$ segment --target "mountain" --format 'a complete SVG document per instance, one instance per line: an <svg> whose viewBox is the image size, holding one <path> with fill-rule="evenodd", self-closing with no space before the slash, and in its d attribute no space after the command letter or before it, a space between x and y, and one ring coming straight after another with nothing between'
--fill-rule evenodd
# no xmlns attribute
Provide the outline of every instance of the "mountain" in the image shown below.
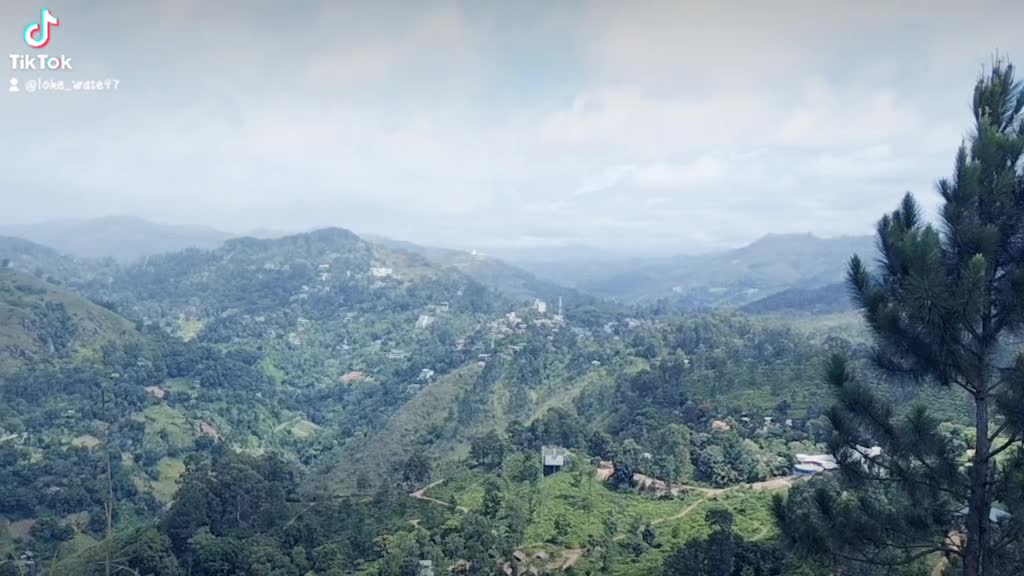
<svg viewBox="0 0 1024 576"><path fill-rule="evenodd" d="M805 234L801 235L769 235L741 248L715 253L643 259L587 262L541 263L520 262L521 266L539 275L598 296L630 302L645 302L664 298L686 308L740 306L782 291L795 288L816 288L841 281L849 258L855 253L870 258L875 252L873 238L866 236L850 236L823 238Z"/></svg>
<svg viewBox="0 0 1024 576"><path fill-rule="evenodd" d="M134 324L115 313L58 287L10 268L0 268L0 374L11 371L28 363L46 359L69 357L90 350L95 351L105 343L126 341L138 338Z"/></svg>
<svg viewBox="0 0 1024 576"><path fill-rule="evenodd" d="M129 262L150 255L181 250L189 247L213 249L233 235L208 227L171 225L156 223L132 216L116 215L91 219L52 221L27 225L11 226L0 228L0 234L22 238L53 248L59 252L82 258L112 258L121 262Z"/></svg>
<svg viewBox="0 0 1024 576"><path fill-rule="evenodd" d="M847 285L843 283L835 283L812 288L790 288L739 307L741 311L754 314L759 314L792 311L816 314L825 314L850 311L854 309Z"/></svg>
<svg viewBox="0 0 1024 576"><path fill-rule="evenodd" d="M832 400L821 392L820 367L832 349L863 362L870 350L858 341L791 328L784 317L757 317L727 311L678 315L674 310L579 303L557 316L483 284L539 290L529 275L493 259L482 259L484 275L474 255L377 241L335 228L271 239L236 238L210 251L192 248L111 266L100 280L55 286L20 270L35 262L72 278L103 262L68 257L26 241L7 241L5 254L20 267L0 270L0 370L0 506L0 556L57 559L53 573L95 575L102 566L96 552L105 532L104 504L112 493L117 506L114 552L140 574L179 575L173 555L226 553L235 573L263 573L267 557L291 576L320 565L340 574L393 561L381 542L413 536L447 544L434 555L441 570L464 559L467 543L508 531L505 515L487 511L497 489L510 514L520 508L520 545L532 558L541 552L593 567L593 559L573 556L610 516L623 526L643 516L659 526L659 542L678 546L688 531L703 530L703 513L688 514L711 487L723 489L716 503L744 516L744 535L758 540L771 533L770 494L730 489L750 482L769 486L792 473L792 454L819 450L828 430L820 417ZM648 574L660 561L662 548L638 544L634 552L620 551L622 574ZM574 470L543 477L539 456L544 445L562 446L579 456ZM634 473L702 486L692 493L663 498L634 481ZM118 309L122 316L72 293L71 288ZM592 460L613 460L616 471L590 469ZM481 547L480 566L492 564L497 552ZM901 393L892 404L910 407L918 398ZM776 247L766 246L749 257L755 263ZM532 500L544 502L533 516L526 512ZM172 568L153 568L158 555ZM339 538L348 529L360 544Z"/></svg>
<svg viewBox="0 0 1024 576"><path fill-rule="evenodd" d="M55 279L64 279L79 276L82 272L82 265L73 258L62 254L51 248L25 239L5 236L0 236L0 262L4 262L9 268L28 274Z"/></svg>
<svg viewBox="0 0 1024 576"><path fill-rule="evenodd" d="M490 288L514 300L521 301L539 299L553 305L561 298L566 306L595 303L596 298L541 278L519 267L507 263L497 258L474 252L425 246L376 236L365 236L369 240L380 245L421 255L431 262L440 266L452 267Z"/></svg>

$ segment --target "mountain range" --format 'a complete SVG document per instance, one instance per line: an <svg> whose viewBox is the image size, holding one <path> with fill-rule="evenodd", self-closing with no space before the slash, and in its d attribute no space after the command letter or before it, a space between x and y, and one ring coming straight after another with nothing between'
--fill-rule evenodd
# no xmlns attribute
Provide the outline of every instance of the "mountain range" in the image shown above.
<svg viewBox="0 0 1024 576"><path fill-rule="evenodd" d="M0 227L0 235L19 237L53 248L62 253L83 258L112 258L120 262L130 262L149 255L176 251L191 247L208 249L215 248L233 235L216 229L207 227L160 224L132 216L114 215L93 219L51 221L34 224Z"/></svg>
<svg viewBox="0 0 1024 576"><path fill-rule="evenodd" d="M557 250L509 250L497 253L505 258L454 249L433 247L367 234L364 239L379 246L418 255L439 266L450 267L515 300L540 299L554 304L560 296L565 302L594 304L601 299L629 304L662 301L681 309L696 309L749 306L751 312L803 307L801 298L774 298L762 306L754 303L772 296L814 289L816 301L842 293L837 290L822 292L822 288L841 282L849 256L856 253L869 258L877 252L870 236L847 236L831 238L792 234L767 236L737 249L704 254L628 259L614 253L580 246ZM19 238L0 238L0 258L7 257L24 270L30 261L53 278L80 278L88 273L94 276L103 268L97 265L82 266L82 260L111 259L124 264L188 248L213 251L233 236L216 229L159 224L129 216L113 216L99 219L55 222L26 226L0 228L0 233ZM816 310L845 308L843 302L818 302ZM266 233L263 238L281 237L279 233ZM22 240L33 241L35 245L22 244Z"/></svg>

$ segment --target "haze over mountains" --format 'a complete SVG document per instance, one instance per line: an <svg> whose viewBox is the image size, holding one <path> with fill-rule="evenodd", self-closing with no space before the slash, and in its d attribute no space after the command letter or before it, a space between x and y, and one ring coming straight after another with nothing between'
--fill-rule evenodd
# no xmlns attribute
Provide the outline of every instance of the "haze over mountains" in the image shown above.
<svg viewBox="0 0 1024 576"><path fill-rule="evenodd" d="M421 255L436 264L453 267L478 281L516 299L538 298L554 302L559 296L574 301L594 297L628 303L666 301L686 309L744 306L775 295L811 290L819 300L843 294L834 285L842 280L847 260L854 252L870 258L876 250L869 236L821 238L808 234L768 235L746 246L721 252L660 257L633 257L585 246L493 250L494 256L454 249L427 246L366 234L370 242ZM1 235L22 238L74 257L93 259L111 258L122 263L190 248L213 250L236 235L212 228L155 223L131 216L110 216L96 219L60 221L0 228ZM782 296L752 307L750 311L766 311L804 305L803 298ZM57 260L35 247L36 258L47 260L46 270L58 265ZM252 235L271 238L284 234L276 231L262 231ZM16 252L21 259L33 251L22 245ZM65 268L74 264L65 260L59 264ZM838 306L845 310L845 297Z"/></svg>

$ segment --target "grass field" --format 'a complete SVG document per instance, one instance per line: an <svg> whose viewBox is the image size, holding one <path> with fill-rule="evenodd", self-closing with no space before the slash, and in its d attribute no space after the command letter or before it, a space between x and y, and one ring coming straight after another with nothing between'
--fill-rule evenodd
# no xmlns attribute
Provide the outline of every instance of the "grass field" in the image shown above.
<svg viewBox="0 0 1024 576"><path fill-rule="evenodd" d="M154 496L163 504L169 504L172 500L177 490L177 482L180 477L185 471L184 461L178 458L170 458L164 457L157 463L158 479L150 482L151 488Z"/></svg>
<svg viewBox="0 0 1024 576"><path fill-rule="evenodd" d="M194 444L192 429L183 414L177 410L165 404L155 404L148 407L133 416L134 419L145 424L145 437L160 437L172 448L181 451L192 449Z"/></svg>
<svg viewBox="0 0 1024 576"><path fill-rule="evenodd" d="M542 479L536 489L526 485L514 485L511 490L525 499L532 491L535 495L534 513L526 534L525 549L532 550L542 549L552 552L562 549L575 549L584 547L589 536L602 537L605 519L613 518L622 538L632 525L649 522L655 527L661 547L649 550L639 558L634 559L623 574L647 574L659 566L666 554L689 539L706 535L709 529L704 520L705 512L716 507L725 507L734 513L736 532L745 539L756 540L775 537L776 529L771 514L771 494L739 488L712 495L694 491L678 498L655 498L633 493L614 491L596 479L576 484L572 472L563 472ZM474 471L464 471L429 491L428 496L447 502L454 497L458 504L472 511L479 511L482 505L485 474ZM571 528L562 542L555 536L555 518L564 518Z"/></svg>

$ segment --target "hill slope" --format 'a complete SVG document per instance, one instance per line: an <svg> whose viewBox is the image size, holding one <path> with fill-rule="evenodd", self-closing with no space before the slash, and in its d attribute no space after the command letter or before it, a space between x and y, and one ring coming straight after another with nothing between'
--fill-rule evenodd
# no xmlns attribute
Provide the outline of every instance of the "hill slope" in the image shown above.
<svg viewBox="0 0 1024 576"><path fill-rule="evenodd" d="M0 374L10 371L27 362L53 357L65 357L86 349L95 349L107 342L121 342L138 337L133 324L117 314L43 281L8 268L0 269Z"/></svg>
<svg viewBox="0 0 1024 576"><path fill-rule="evenodd" d="M847 286L843 283L833 283L822 286L810 288L798 287L790 288L742 306L740 310L748 313L759 314L786 311L792 311L816 314L828 314L855 310Z"/></svg>
<svg viewBox="0 0 1024 576"><path fill-rule="evenodd" d="M371 241L380 245L421 255L433 263L441 266L452 267L492 289L512 299L520 301L538 299L553 305L560 297L566 305L586 304L594 303L596 299L591 296L582 294L578 291L541 278L519 267L509 264L502 260L479 254L457 250L425 246L381 237L369 237Z"/></svg>

